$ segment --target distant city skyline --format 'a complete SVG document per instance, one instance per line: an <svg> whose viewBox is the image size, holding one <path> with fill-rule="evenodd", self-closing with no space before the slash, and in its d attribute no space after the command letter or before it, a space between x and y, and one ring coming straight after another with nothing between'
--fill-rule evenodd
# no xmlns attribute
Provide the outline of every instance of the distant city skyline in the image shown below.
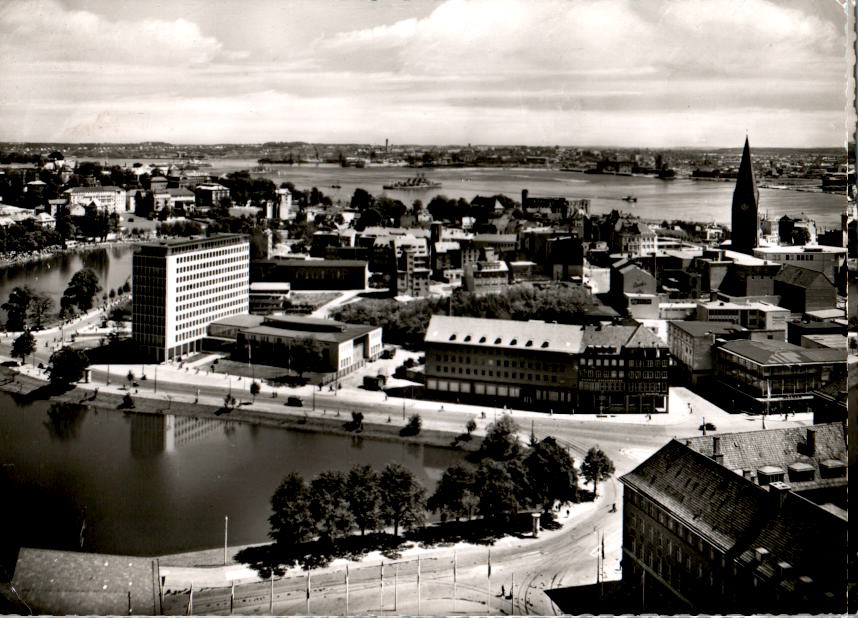
<svg viewBox="0 0 858 618"><path fill-rule="evenodd" d="M546 145L633 148L738 148L749 133L752 148L836 148L854 137L853 17L847 3L809 0L548 0L534 3L521 0L461 0L397 2L229 1L182 0L164 5L111 2L107 0L30 0L0 4L0 141L129 143L155 141L190 144L285 142L441 145Z"/></svg>

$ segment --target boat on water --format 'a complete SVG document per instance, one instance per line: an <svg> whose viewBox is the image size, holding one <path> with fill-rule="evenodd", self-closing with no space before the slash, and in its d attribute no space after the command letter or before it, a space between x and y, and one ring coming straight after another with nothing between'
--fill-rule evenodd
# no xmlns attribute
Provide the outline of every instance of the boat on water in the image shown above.
<svg viewBox="0 0 858 618"><path fill-rule="evenodd" d="M620 199L629 202L637 202L637 197L630 195L628 195Z"/></svg>
<svg viewBox="0 0 858 618"><path fill-rule="evenodd" d="M394 181L387 184L383 185L383 189L388 190L415 190L437 188L442 186L441 182L429 180L423 174L419 174L416 176L407 178L403 180Z"/></svg>

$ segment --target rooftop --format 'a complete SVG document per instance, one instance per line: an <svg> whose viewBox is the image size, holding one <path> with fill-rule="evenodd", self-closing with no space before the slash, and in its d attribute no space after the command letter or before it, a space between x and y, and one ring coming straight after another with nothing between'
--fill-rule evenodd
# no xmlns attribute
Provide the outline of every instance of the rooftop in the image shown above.
<svg viewBox="0 0 858 618"><path fill-rule="evenodd" d="M785 341L771 340L752 341L748 340L738 340L725 343L720 348L748 359L759 364L770 365L798 364L803 363L819 363L846 362L846 349L818 348L803 348Z"/></svg>
<svg viewBox="0 0 858 618"><path fill-rule="evenodd" d="M819 271L787 264L774 278L775 281L799 287L806 288L811 287L819 278L823 278L831 285L833 285L827 275Z"/></svg>
<svg viewBox="0 0 858 618"><path fill-rule="evenodd" d="M555 352L567 354L576 354L581 350L582 326L547 323L540 321L520 321L435 315L431 317L424 340L428 343L439 343L461 345Z"/></svg>
<svg viewBox="0 0 858 618"><path fill-rule="evenodd" d="M719 335L724 334L741 332L746 330L745 328L732 323L713 321L693 321L671 320L668 324L694 337L700 337L711 334Z"/></svg>
<svg viewBox="0 0 858 618"><path fill-rule="evenodd" d="M761 246L754 249L754 252L766 255L775 254L796 254L817 253L840 254L846 254L847 249L843 247L820 245L808 245L804 246L786 245L780 246Z"/></svg>
<svg viewBox="0 0 858 618"><path fill-rule="evenodd" d="M791 310L768 303L755 301L744 303L739 303L727 301L716 300L714 301L699 301L697 305L712 309L756 310L766 312L789 312Z"/></svg>

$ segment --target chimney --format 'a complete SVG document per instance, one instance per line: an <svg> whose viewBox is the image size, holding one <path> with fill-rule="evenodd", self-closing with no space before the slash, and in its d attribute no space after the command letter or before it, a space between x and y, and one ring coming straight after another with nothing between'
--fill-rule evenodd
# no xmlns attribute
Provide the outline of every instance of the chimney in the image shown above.
<svg viewBox="0 0 858 618"><path fill-rule="evenodd" d="M783 506L785 500L787 495L790 491L790 487L787 483L780 481L774 481L769 484L769 492L775 495L776 503L779 508Z"/></svg>
<svg viewBox="0 0 858 618"><path fill-rule="evenodd" d="M743 468L742 474L744 479L751 480L751 469L749 469L745 468L744 470Z"/></svg>
<svg viewBox="0 0 858 618"><path fill-rule="evenodd" d="M815 455L816 429L816 427L808 427L806 437L806 455L812 457Z"/></svg>
<svg viewBox="0 0 858 618"><path fill-rule="evenodd" d="M713 453L712 458L717 464L723 465L724 456L721 450L720 437L718 436L713 436Z"/></svg>
<svg viewBox="0 0 858 618"><path fill-rule="evenodd" d="M777 574L779 579L783 579L789 576L792 568L792 565L788 562L782 561L777 563Z"/></svg>
<svg viewBox="0 0 858 618"><path fill-rule="evenodd" d="M754 549L754 558L756 564L762 564L766 559L769 553L767 549L762 547L758 547Z"/></svg>

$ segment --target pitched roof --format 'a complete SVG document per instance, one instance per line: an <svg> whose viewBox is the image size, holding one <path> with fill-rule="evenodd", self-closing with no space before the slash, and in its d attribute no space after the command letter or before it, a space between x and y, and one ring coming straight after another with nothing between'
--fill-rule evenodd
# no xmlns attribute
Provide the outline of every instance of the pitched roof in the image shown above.
<svg viewBox="0 0 858 618"><path fill-rule="evenodd" d="M786 471L790 465L799 462L811 465L817 471L820 462L829 459L839 459L845 461L848 453L843 426L834 422L810 426L815 430L815 447L813 456L808 455L806 450L808 427L794 427L722 434L718 434L720 451L723 455L722 466L740 474L745 469L755 471L765 466L776 466ZM688 447L708 457L713 455L714 441L712 436L698 436L685 440Z"/></svg>
<svg viewBox="0 0 858 618"><path fill-rule="evenodd" d="M728 558L739 557L746 559L758 546L769 550L771 562L786 561L794 568L794 577L808 574L816 578L822 575L837 578L838 571L842 572L847 525L844 519L792 492L787 492L781 505L775 490L769 491L676 440L672 441L620 480L626 486L650 498L679 520L727 553ZM837 585L825 579L816 580L825 586Z"/></svg>
<svg viewBox="0 0 858 618"><path fill-rule="evenodd" d="M752 197L754 205L759 205L759 191L757 187L752 166L750 150L748 137L746 135L742 157L737 175L737 179L734 191L733 200L734 205L740 202L750 200Z"/></svg>
<svg viewBox="0 0 858 618"><path fill-rule="evenodd" d="M761 364L772 364L770 365L827 362L846 362L846 350L841 350L829 348L803 348L785 341L773 340L762 340L758 341L744 340L729 341L722 345L721 349L731 352Z"/></svg>
<svg viewBox="0 0 858 618"><path fill-rule="evenodd" d="M548 323L537 321L521 321L434 315L431 319L425 335L424 342L513 349L556 352L568 354L577 354L581 348L582 326Z"/></svg>
<svg viewBox="0 0 858 618"><path fill-rule="evenodd" d="M805 268L790 265L786 265L774 278L775 282L780 282L786 284L804 288L808 288L815 284L820 277L823 278L833 289L833 285L828 277L822 272Z"/></svg>
<svg viewBox="0 0 858 618"><path fill-rule="evenodd" d="M607 326L585 326L582 341L582 349L589 347L612 347L616 348L629 347L665 348L666 344L659 339L653 332L643 325L624 326L618 325L611 325Z"/></svg>

